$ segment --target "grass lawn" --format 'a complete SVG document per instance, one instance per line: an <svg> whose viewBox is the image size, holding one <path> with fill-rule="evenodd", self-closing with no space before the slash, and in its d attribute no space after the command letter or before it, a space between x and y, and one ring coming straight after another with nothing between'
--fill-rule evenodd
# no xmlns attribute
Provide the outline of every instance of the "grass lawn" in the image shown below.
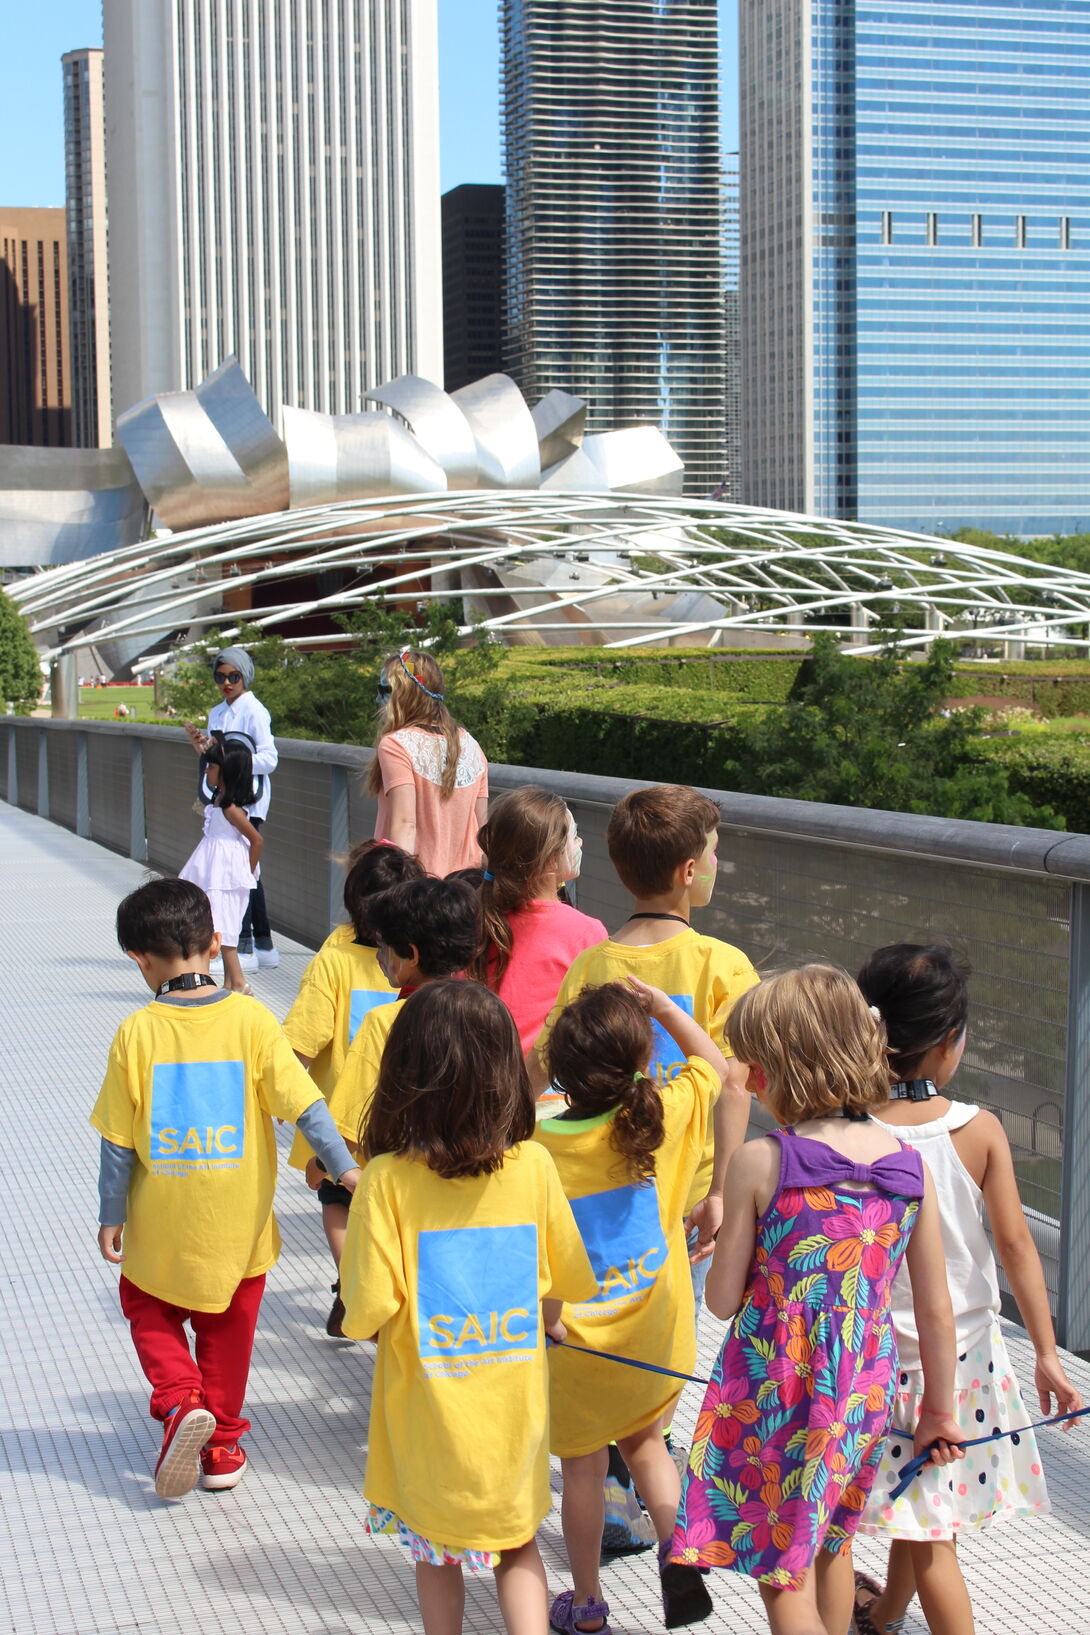
<svg viewBox="0 0 1090 1635"><path fill-rule="evenodd" d="M112 720L116 709L123 703L128 707L130 719L146 722L160 717L154 705L154 690L152 686L119 685L102 688L84 687L79 688L79 718L90 720Z"/></svg>

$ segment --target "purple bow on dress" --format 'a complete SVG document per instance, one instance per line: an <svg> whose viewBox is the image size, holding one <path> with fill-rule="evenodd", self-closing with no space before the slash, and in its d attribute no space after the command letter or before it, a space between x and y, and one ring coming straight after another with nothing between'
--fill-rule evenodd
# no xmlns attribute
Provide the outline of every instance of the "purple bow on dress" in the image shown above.
<svg viewBox="0 0 1090 1635"><path fill-rule="evenodd" d="M903 1145L899 1151L881 1158L869 1165L854 1163L823 1142L795 1135L792 1129L773 1132L782 1140L783 1154L780 1182L781 1186L796 1188L816 1188L847 1182L873 1187L887 1194L907 1199L921 1199L924 1195L924 1179L922 1161L919 1153Z"/></svg>

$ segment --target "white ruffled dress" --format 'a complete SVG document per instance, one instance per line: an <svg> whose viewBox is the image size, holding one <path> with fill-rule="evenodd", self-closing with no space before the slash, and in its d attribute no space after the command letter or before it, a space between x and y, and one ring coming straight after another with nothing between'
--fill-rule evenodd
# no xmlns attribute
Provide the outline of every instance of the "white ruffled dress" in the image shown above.
<svg viewBox="0 0 1090 1635"><path fill-rule="evenodd" d="M210 901L214 927L227 948L236 948L250 893L258 882L249 865L249 844L215 804L204 808L204 835L198 846L179 872L179 877L197 885L204 890Z"/></svg>

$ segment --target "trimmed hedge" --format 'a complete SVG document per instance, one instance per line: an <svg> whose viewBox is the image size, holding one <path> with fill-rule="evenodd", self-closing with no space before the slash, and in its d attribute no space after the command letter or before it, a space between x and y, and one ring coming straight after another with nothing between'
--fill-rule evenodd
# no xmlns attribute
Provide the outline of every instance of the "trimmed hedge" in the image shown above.
<svg viewBox="0 0 1090 1635"><path fill-rule="evenodd" d="M606 651L587 657L564 654L561 658L518 662L520 673L535 669L545 674L564 672L574 678L593 675L599 681L645 686L659 686L699 693L719 693L753 703L785 703L804 655L779 652L750 656L684 652L656 653L647 657Z"/></svg>
<svg viewBox="0 0 1090 1635"><path fill-rule="evenodd" d="M592 680L534 676L457 689L454 704L461 720L480 742L490 759L567 771L731 787L744 747L743 719L762 716L760 707L725 700L722 695L662 687L608 685Z"/></svg>
<svg viewBox="0 0 1090 1635"><path fill-rule="evenodd" d="M983 740L983 751L1001 762L1007 770L1009 786L1013 792L1023 794L1036 804L1047 805L1064 818L1069 832L1090 833L1090 746L1084 740L1065 736L1036 734L1004 739Z"/></svg>
<svg viewBox="0 0 1090 1635"><path fill-rule="evenodd" d="M505 656L504 668L519 678L552 679L561 671L575 681L586 675L600 682L662 687L699 694L720 694L757 704L786 703L805 654L780 650L748 650L737 653L721 653L684 649L641 653L606 649L515 649ZM982 696L1002 698L1027 707L1047 718L1090 713L1090 661L1066 661L1049 665L1039 661L997 662L955 666L955 685L950 695L953 700Z"/></svg>

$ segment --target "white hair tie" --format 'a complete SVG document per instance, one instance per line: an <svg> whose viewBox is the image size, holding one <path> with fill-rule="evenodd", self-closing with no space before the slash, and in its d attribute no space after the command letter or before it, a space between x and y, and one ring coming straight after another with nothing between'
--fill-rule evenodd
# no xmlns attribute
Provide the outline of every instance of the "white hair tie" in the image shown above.
<svg viewBox="0 0 1090 1635"><path fill-rule="evenodd" d="M876 1005L870 1004L868 1008L871 1015L876 1021L881 1022L882 1019L880 1011Z"/></svg>

